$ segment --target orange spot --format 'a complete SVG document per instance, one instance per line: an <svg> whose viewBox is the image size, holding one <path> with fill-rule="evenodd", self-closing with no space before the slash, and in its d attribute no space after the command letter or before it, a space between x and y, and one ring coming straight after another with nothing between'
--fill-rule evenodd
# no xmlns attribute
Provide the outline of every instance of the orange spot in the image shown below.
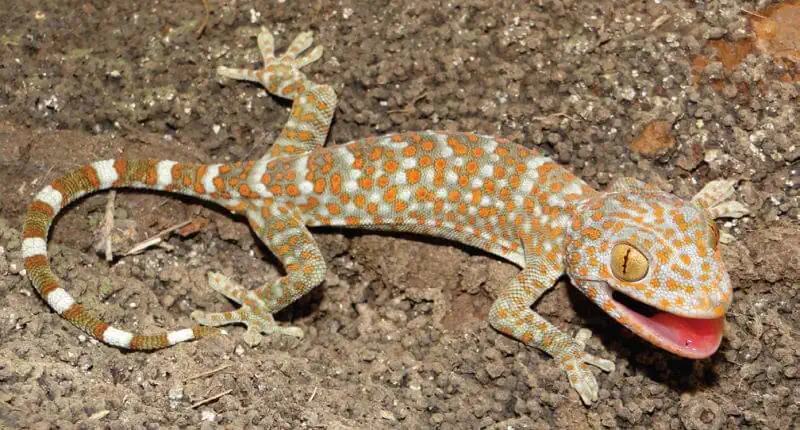
<svg viewBox="0 0 800 430"><path fill-rule="evenodd" d="M314 186L314 190L317 194L321 194L325 189L326 182L324 178L320 178L315 181Z"/></svg>
<svg viewBox="0 0 800 430"><path fill-rule="evenodd" d="M341 192L341 187L342 179L340 174L338 173L334 173L331 177L331 192L335 194L340 194Z"/></svg>
<svg viewBox="0 0 800 430"><path fill-rule="evenodd" d="M414 157L416 153L416 147L412 146L408 146L404 148L402 152L404 156L409 157Z"/></svg>
<svg viewBox="0 0 800 430"><path fill-rule="evenodd" d="M298 187L294 184L291 184L287 186L287 194L294 197L300 194L299 191Z"/></svg>
<svg viewBox="0 0 800 430"><path fill-rule="evenodd" d="M467 147L456 139L456 138L451 136L447 138L447 143L453 150L456 155L462 156L467 154Z"/></svg>
<svg viewBox="0 0 800 430"><path fill-rule="evenodd" d="M478 163L474 160L470 160L466 165L465 167L468 173L473 174L477 173L478 167Z"/></svg>
<svg viewBox="0 0 800 430"><path fill-rule="evenodd" d="M373 180L370 176L365 176L359 180L360 187L366 190L370 190L372 188L373 184Z"/></svg>
<svg viewBox="0 0 800 430"><path fill-rule="evenodd" d="M390 173L395 173L398 169L399 166L397 162L393 160L388 160L384 165L384 170L385 170Z"/></svg>
<svg viewBox="0 0 800 430"><path fill-rule="evenodd" d="M394 201L396 199L397 193L397 188L395 187L391 187L385 192L383 197L385 201L390 202Z"/></svg>
<svg viewBox="0 0 800 430"><path fill-rule="evenodd" d="M420 159L419 161L419 165L424 168L429 166L433 164L433 161L431 157L427 155L423 155Z"/></svg>
<svg viewBox="0 0 800 430"><path fill-rule="evenodd" d="M125 182L128 166L127 160L118 159L114 161L113 166L118 175L118 178L117 182ZM180 164L176 164L173 168L173 173L176 166L179 168L178 173L183 166Z"/></svg>
<svg viewBox="0 0 800 430"><path fill-rule="evenodd" d="M337 215L341 214L341 207L338 205L334 203L329 203L325 205L331 215L337 216Z"/></svg>
<svg viewBox="0 0 800 430"><path fill-rule="evenodd" d="M418 184L421 178L421 172L417 169L409 169L406 173L407 180L409 184Z"/></svg>

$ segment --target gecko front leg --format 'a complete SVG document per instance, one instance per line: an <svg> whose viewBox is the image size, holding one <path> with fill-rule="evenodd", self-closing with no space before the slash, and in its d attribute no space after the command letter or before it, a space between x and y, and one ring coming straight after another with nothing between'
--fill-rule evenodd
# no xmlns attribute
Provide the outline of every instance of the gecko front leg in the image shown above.
<svg viewBox="0 0 800 430"><path fill-rule="evenodd" d="M326 265L319 249L309 231L288 207L267 198L260 209L248 210L247 215L251 226L258 236L283 265L287 274L270 284L251 291L235 284L223 276L215 273L209 273L209 283L211 287L241 305L239 309L229 312L208 313L201 311L192 312L192 318L200 324L210 326L219 326L237 323L245 324L248 328L244 336L245 342L252 346L259 344L263 334L280 333L302 338L302 330L297 327L282 327L277 325L272 315L292 303L322 282L326 272Z"/></svg>
<svg viewBox="0 0 800 430"><path fill-rule="evenodd" d="M336 94L331 86L316 83L307 78L300 69L320 59L324 48L318 46L305 55L301 56L311 45L313 40L311 31L300 33L291 44L284 54L278 57L274 56L274 38L268 30L264 29L257 39L264 63L264 67L258 70L234 68L221 66L216 70L219 75L233 79L250 81L259 83L272 95L293 101L291 114L281 133L270 149L260 160L268 160L283 156L294 156L312 151L323 146L328 133L337 102Z"/></svg>
<svg viewBox="0 0 800 430"><path fill-rule="evenodd" d="M560 367L567 375L572 386L579 394L585 404L590 404L598 399L598 386L595 376L587 365L591 364L607 372L614 371L614 363L608 360L596 357L584 351L586 341L591 334L588 330L581 330L574 339L558 329L530 308L546 290L552 287L561 274L550 262L543 263L534 258L527 258L526 266L510 284L503 290L492 306L489 317L489 322L495 329L528 345L541 349L556 359Z"/></svg>

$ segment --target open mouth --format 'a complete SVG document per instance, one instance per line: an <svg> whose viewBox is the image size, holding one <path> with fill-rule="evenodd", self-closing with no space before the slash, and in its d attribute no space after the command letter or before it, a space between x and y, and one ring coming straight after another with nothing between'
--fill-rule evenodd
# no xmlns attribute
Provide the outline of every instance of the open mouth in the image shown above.
<svg viewBox="0 0 800 430"><path fill-rule="evenodd" d="M717 350L721 342L723 329L724 317L720 317L708 319L683 317L656 308L634 299L622 293L612 289L611 299L618 305L621 312L634 323L634 331L642 331L646 338L658 346L684 357L697 359L709 357Z"/></svg>

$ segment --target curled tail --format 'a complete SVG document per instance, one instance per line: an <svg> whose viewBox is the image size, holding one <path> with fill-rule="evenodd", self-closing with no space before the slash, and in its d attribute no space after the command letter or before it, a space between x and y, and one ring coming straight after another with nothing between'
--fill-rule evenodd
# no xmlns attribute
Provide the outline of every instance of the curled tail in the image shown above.
<svg viewBox="0 0 800 430"><path fill-rule="evenodd" d="M103 160L83 167L55 180L39 192L28 208L22 233L22 251L25 267L34 287L53 309L70 322L93 337L107 344L133 350L149 350L158 349L214 333L216 329L200 326L171 331L154 335L141 335L116 328L97 317L79 303L61 286L61 282L52 272L47 253L47 240L49 229L55 216L65 207L75 200L89 193L112 188L131 187L171 191L208 198L203 184L210 181L206 165L181 164L170 161L148 160Z"/></svg>

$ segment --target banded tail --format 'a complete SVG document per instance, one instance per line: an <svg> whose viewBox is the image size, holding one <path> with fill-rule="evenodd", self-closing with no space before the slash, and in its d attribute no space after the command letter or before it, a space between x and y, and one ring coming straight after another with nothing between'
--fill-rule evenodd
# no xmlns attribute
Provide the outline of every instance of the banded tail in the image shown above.
<svg viewBox="0 0 800 430"><path fill-rule="evenodd" d="M110 345L133 350L150 350L162 348L215 333L217 329L197 325L192 327L151 335L141 335L116 328L96 316L79 303L61 286L61 282L52 272L47 253L47 240L50 227L55 216L70 203L89 193L114 188L131 187L175 192L217 201L218 189L214 184L219 184L218 177L220 170L232 173L242 171L241 164L218 165L183 164L170 161L148 160L103 160L80 168L52 182L38 193L28 209L25 219L22 236L22 251L25 268L34 287L51 308L73 324L96 339Z"/></svg>

